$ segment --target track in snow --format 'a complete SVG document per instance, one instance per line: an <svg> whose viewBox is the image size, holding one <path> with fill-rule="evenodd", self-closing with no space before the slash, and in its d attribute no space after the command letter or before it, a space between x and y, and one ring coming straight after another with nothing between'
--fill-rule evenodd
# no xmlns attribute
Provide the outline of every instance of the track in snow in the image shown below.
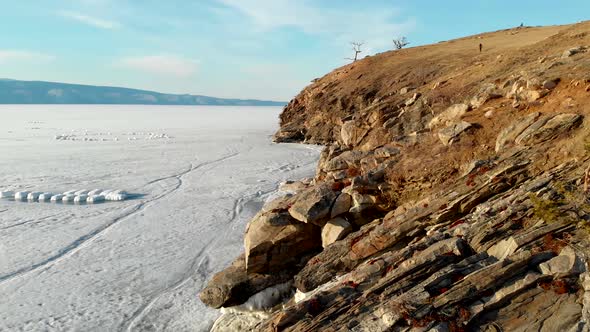
<svg viewBox="0 0 590 332"><path fill-rule="evenodd" d="M0 276L0 285L16 278L24 276L39 270L45 269L69 257L90 244L99 236L121 221L129 218L145 209L148 204L155 202L177 191L183 185L182 177L196 170L209 165L225 161L241 154L237 152L232 154L210 161L199 164L195 166L192 165L186 170L177 174L149 182L147 185L168 179L175 178L178 180L178 184L166 193L140 203L135 206L129 211L123 214L107 223L80 237L69 245L59 250L58 253L40 262Z"/></svg>
<svg viewBox="0 0 590 332"><path fill-rule="evenodd" d="M165 295L178 290L184 285L196 274L200 276L204 281L207 278L209 270L208 266L209 258L209 252L214 245L220 240L219 236L208 241L192 260L190 266L179 280L157 292L143 305L125 322L120 326L119 331L126 331L130 332L136 329L135 327L152 308L157 301ZM233 225L235 221L241 213L243 208L247 203L252 202L259 198L276 191L276 188L272 190L249 195L245 197L241 196L235 200L230 218L226 223L228 225Z"/></svg>

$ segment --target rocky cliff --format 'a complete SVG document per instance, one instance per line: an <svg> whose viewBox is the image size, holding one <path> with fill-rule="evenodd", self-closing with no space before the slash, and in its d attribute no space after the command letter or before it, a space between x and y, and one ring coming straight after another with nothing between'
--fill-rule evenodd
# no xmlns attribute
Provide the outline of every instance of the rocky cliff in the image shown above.
<svg viewBox="0 0 590 332"><path fill-rule="evenodd" d="M204 303L225 312L212 329L222 331L588 331L590 327L590 276L588 269L590 242L590 137L588 119L590 109L590 22L577 25L512 29L375 55L340 68L310 84L284 109L276 141L325 144L315 178L283 185L284 197L267 204L249 224L245 234L245 253L230 267L216 275L199 295Z"/></svg>

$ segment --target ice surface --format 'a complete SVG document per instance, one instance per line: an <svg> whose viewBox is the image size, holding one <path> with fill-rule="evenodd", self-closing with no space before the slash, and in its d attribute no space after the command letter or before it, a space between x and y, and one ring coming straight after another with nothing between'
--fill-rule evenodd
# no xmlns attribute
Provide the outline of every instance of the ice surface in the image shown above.
<svg viewBox="0 0 590 332"><path fill-rule="evenodd" d="M242 251L244 226L282 181L312 176L320 150L311 146L273 144L270 137L277 127L280 108L97 106L0 106L0 182L2 191L25 191L24 201L31 191L68 192L73 195L84 188L111 188L107 194L122 188L135 195L122 202L99 204L32 204L0 199L0 331L206 331L219 313L204 307L197 295L211 275L226 266ZM71 135L75 140L55 140L56 135ZM61 203L63 196L55 194L50 201ZM30 130L32 121L38 129Z"/></svg>

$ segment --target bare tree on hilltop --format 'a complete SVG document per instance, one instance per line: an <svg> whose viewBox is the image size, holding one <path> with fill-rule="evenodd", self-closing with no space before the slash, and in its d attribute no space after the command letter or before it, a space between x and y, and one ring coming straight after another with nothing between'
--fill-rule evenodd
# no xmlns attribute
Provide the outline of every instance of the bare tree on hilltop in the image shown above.
<svg viewBox="0 0 590 332"><path fill-rule="evenodd" d="M410 44L406 37L401 37L399 38L393 39L393 42L396 49L399 50Z"/></svg>
<svg viewBox="0 0 590 332"><path fill-rule="evenodd" d="M354 58L344 58L348 60L352 60L353 62L357 61L358 57L359 54L362 53L361 46L365 43L359 42L351 42L352 48L355 53L354 56Z"/></svg>

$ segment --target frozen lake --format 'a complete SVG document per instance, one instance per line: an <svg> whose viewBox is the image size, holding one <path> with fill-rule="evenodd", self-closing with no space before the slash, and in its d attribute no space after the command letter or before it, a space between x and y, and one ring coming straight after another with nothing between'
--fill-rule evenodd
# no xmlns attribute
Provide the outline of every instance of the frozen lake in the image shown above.
<svg viewBox="0 0 590 332"><path fill-rule="evenodd" d="M209 277L232 261L242 249L242 236L246 224L281 181L313 176L319 152L318 148L299 145L279 145L271 143L271 136L277 128L280 108L228 107L75 106L19 106L1 105L0 110L0 191L34 191L59 193L71 190L122 189L134 194L135 198L120 202L80 205L0 200L0 331L205 331L216 316L216 312L205 308L196 295Z"/></svg>

